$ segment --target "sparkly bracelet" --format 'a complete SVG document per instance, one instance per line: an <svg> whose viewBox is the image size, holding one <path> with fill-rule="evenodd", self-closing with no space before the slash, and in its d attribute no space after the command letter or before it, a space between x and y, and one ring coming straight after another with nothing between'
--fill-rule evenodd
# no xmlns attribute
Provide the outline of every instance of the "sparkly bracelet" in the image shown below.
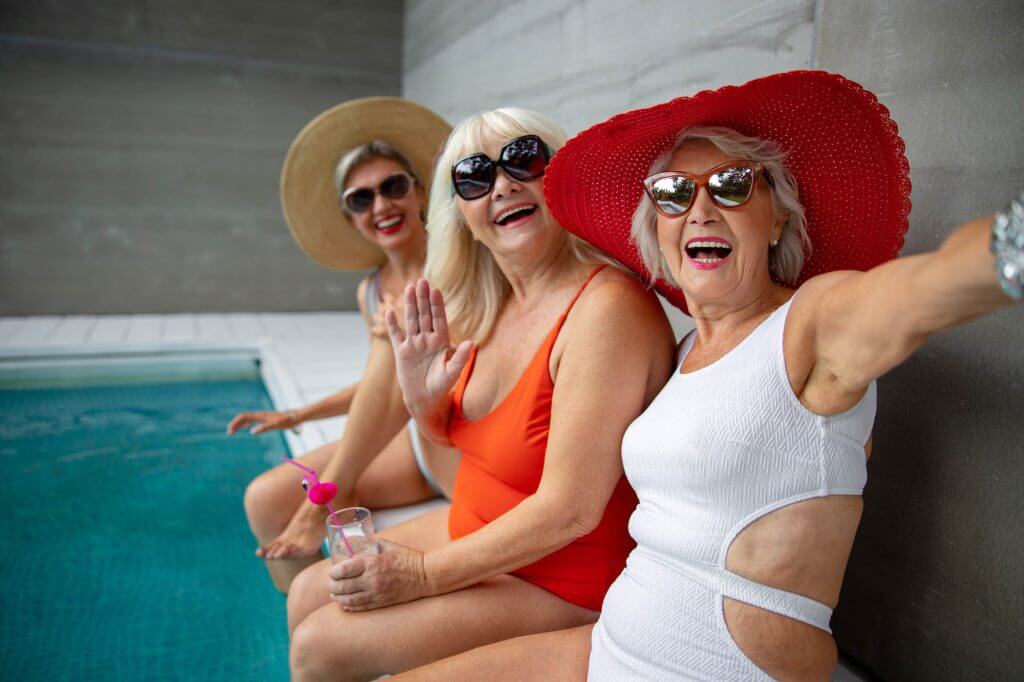
<svg viewBox="0 0 1024 682"><path fill-rule="evenodd" d="M1008 204L1004 210L996 214L992 224L991 250L995 257L995 268L998 279L1003 291L1012 298L1019 300L1024 296L1024 190Z"/></svg>
<svg viewBox="0 0 1024 682"><path fill-rule="evenodd" d="M300 433L299 426L301 422L300 421L298 416L297 411L293 410L288 412L292 422L289 428L293 433L298 434Z"/></svg>

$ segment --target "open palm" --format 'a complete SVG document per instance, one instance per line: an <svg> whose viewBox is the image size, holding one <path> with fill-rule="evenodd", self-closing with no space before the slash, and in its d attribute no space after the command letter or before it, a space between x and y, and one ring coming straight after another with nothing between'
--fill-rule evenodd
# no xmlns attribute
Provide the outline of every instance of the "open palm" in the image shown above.
<svg viewBox="0 0 1024 682"><path fill-rule="evenodd" d="M439 289L432 288L426 279L422 279L406 288L404 298L405 330L400 329L395 311L388 309L385 318L389 336L395 352L398 379L407 405L413 415L428 413L443 406L468 359L472 345L471 341L463 341L456 349L451 346L443 298Z"/></svg>

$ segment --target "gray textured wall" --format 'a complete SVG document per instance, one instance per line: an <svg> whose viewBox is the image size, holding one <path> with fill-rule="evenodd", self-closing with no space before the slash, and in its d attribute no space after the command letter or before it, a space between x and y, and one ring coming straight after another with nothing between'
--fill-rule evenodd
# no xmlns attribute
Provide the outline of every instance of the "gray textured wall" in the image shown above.
<svg viewBox="0 0 1024 682"><path fill-rule="evenodd" d="M459 2L407 0L403 93L432 107L453 122L470 113L495 106L518 105L549 113L572 133L619 111L774 72L814 65L849 76L873 90L891 110L907 142L914 186L912 224L904 254L934 249L955 225L996 209L1024 182L1024 59L1020 50L1024 5L1017 0L990 0L973 4L926 0L685 2L532 0ZM840 646L885 679L1017 679L1024 667L1019 638L1024 631L1024 554L1019 537L1024 515L1024 348L1020 340L1024 319L1018 308L933 339L910 361L883 379L863 522L834 621Z"/></svg>
<svg viewBox="0 0 1024 682"><path fill-rule="evenodd" d="M301 127L322 109L354 97L400 93L403 10L402 0L219 0L111 0L100 2L5 0L0 5L0 314L160 312L218 310L285 310L354 308L355 275L330 272L310 263L292 241L281 216L277 194L278 173L289 143Z"/></svg>
<svg viewBox="0 0 1024 682"><path fill-rule="evenodd" d="M833 624L841 645L885 678L896 680L1009 680L1024 676L1024 549L1021 533L1024 515L1024 312L1019 307L931 339L914 357L880 381L874 455L870 463L864 517ZM999 208L1024 182L1024 51L1024 4L1016 0L988 0L976 3L873 0L864 2L821 1L817 29L817 65L841 72L874 91L890 110L907 144L913 185L911 223L904 255L934 249L954 226Z"/></svg>

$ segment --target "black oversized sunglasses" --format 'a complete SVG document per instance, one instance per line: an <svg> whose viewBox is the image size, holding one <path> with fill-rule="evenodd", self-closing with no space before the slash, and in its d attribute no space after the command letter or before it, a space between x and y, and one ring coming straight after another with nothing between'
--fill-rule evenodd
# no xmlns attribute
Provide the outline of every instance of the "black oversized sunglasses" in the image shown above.
<svg viewBox="0 0 1024 682"><path fill-rule="evenodd" d="M350 213L357 214L366 212L372 207L376 194L391 199L399 199L405 196L416 181L410 174L403 171L399 171L390 175L383 180L376 191L372 188L350 188L344 191L341 197L342 204Z"/></svg>
<svg viewBox="0 0 1024 682"><path fill-rule="evenodd" d="M494 186L498 167L502 168L513 179L524 182L533 180L543 176L551 155L548 147L538 135L525 135L512 140L502 148L496 161L481 152L459 159L452 167L451 173L454 190L456 194L466 200L478 199L490 193Z"/></svg>

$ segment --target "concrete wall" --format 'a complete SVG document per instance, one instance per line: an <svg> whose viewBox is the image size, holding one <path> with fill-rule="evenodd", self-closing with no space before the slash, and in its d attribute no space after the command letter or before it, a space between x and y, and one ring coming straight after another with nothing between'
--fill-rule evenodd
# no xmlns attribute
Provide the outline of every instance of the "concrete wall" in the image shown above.
<svg viewBox="0 0 1024 682"><path fill-rule="evenodd" d="M864 516L833 625L841 645L887 680L977 679L1020 679L1024 665L1020 638L1024 630L1024 548L1020 539L1024 512L1024 343L1024 315L1019 307L932 339L914 357L880 381L874 455L870 464ZM1014 0L987 0L981 3L870 1L852 3L831 1L819 3L816 62L823 68L842 72L877 93L900 126L911 164L913 212L904 255L935 249L952 227L999 208L1015 190L1024 189L1024 51L1024 3Z"/></svg>
<svg viewBox="0 0 1024 682"><path fill-rule="evenodd" d="M159 312L218 310L285 310L353 308L356 276L327 271L309 262L292 241L280 213L277 191L279 168L291 139L310 118L331 105L354 97L400 93L403 6L401 0L297 0L291 1L109 0L102 2L7 0L0 4L0 314Z"/></svg>
<svg viewBox="0 0 1024 682"><path fill-rule="evenodd" d="M444 0L408 0L406 7L402 94L430 106L453 123L468 114L501 106L521 106L550 115L572 133L619 112L726 83L741 82L777 71L807 67L811 64L814 5L812 0L693 2L590 0L543 0L452 2Z"/></svg>
<svg viewBox="0 0 1024 682"><path fill-rule="evenodd" d="M452 2L448 0L408 0L406 4L402 95L429 106L453 123L472 113L503 106L519 106L547 114L573 134L616 113L730 83L738 83L775 72L811 66L815 3L811 0L692 2L593 0L541 0ZM678 336L692 329L692 322L669 305L666 309Z"/></svg>
<svg viewBox="0 0 1024 682"><path fill-rule="evenodd" d="M1024 59L1019 45L1024 26L1024 4L1013 0L992 0L969 4L926 0L679 2L534 0L458 2L407 0L402 94L430 105L453 122L477 110L515 104L550 114L573 133L616 112L779 71L814 66L843 73L871 89L891 110L907 141L914 185L912 223L905 254L934 249L955 225L995 209L1024 184ZM1021 426L1024 355L1019 308L933 339L914 358L882 380L865 515L833 624L841 647L886 679L1012 679L1024 668L1019 636L1024 630L1024 554L1019 531L1024 514L1024 433Z"/></svg>

